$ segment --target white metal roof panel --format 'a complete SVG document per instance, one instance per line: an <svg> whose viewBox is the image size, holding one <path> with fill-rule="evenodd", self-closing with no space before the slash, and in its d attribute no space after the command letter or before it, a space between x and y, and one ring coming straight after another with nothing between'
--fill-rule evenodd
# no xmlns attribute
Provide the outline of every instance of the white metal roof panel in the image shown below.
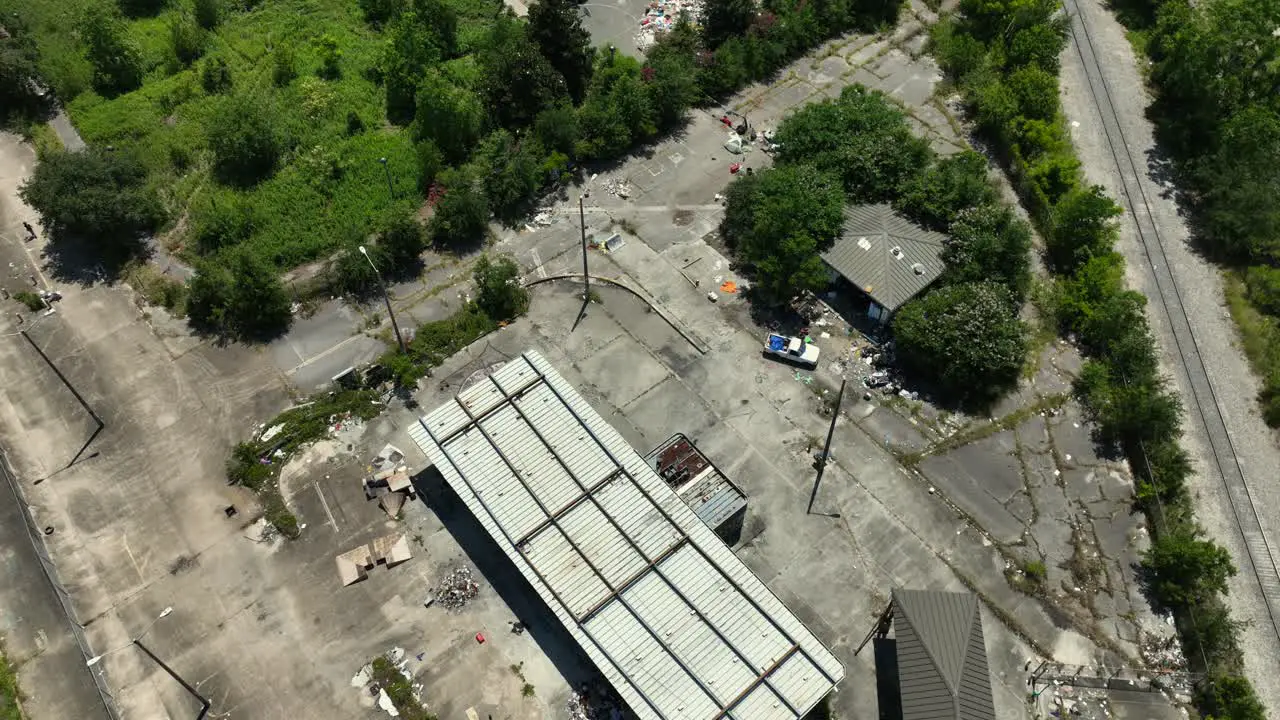
<svg viewBox="0 0 1280 720"><path fill-rule="evenodd" d="M635 451L537 353L526 353L432 412L411 428L409 433L635 713L642 718L796 720L844 678L841 664L714 534Z"/></svg>

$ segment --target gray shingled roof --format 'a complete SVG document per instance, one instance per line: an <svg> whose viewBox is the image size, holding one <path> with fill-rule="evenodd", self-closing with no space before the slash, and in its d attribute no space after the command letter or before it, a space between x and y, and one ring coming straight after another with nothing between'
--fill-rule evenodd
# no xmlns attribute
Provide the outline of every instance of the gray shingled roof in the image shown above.
<svg viewBox="0 0 1280 720"><path fill-rule="evenodd" d="M821 255L822 259L837 272L858 287L880 305L892 311L896 310L934 281L942 272L944 267L941 258L946 236L920 227L898 215L886 204L846 207L842 233L831 248Z"/></svg>
<svg viewBox="0 0 1280 720"><path fill-rule="evenodd" d="M894 631L897 644L898 670L904 720L994 720L995 713L978 600L974 594L895 589L892 594L894 609Z"/></svg>

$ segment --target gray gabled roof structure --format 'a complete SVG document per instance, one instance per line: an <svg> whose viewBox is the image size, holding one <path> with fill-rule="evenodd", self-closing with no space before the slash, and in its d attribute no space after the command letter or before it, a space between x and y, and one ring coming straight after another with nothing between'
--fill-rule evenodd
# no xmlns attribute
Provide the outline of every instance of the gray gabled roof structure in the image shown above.
<svg viewBox="0 0 1280 720"><path fill-rule="evenodd" d="M700 519L643 458L537 352L525 352L414 423L408 431L463 502L640 720L799 720L844 677L839 661Z"/></svg>
<svg viewBox="0 0 1280 720"><path fill-rule="evenodd" d="M898 668L903 720L994 720L995 712L978 599L975 594L896 589L892 591L894 633L897 645Z"/></svg>
<svg viewBox="0 0 1280 720"><path fill-rule="evenodd" d="M821 257L831 268L851 282L882 307L894 312L935 280L945 269L941 257L947 236L920 227L900 216L887 203L845 207L842 234Z"/></svg>

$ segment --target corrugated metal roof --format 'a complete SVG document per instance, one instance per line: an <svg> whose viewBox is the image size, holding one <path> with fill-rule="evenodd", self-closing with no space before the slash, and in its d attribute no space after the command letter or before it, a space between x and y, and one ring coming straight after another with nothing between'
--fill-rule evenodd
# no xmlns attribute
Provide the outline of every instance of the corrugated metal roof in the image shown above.
<svg viewBox="0 0 1280 720"><path fill-rule="evenodd" d="M896 214L888 204L846 207L842 233L831 248L821 256L826 263L882 306L892 311L900 307L934 281L945 269L941 257L947 236L920 227Z"/></svg>
<svg viewBox="0 0 1280 720"><path fill-rule="evenodd" d="M892 594L894 607L894 631L897 644L898 668L904 720L940 720L947 717L962 720L994 720L995 714L978 600L975 594L894 589Z"/></svg>
<svg viewBox="0 0 1280 720"><path fill-rule="evenodd" d="M650 467L539 354L529 351L413 424L410 435L639 718L796 720L817 704L845 675L839 661L714 534Z"/></svg>

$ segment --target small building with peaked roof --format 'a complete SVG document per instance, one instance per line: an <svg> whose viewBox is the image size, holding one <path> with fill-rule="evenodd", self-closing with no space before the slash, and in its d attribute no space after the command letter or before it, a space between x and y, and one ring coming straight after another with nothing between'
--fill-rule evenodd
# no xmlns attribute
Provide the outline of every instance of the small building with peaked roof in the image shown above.
<svg viewBox="0 0 1280 720"><path fill-rule="evenodd" d="M897 651L902 720L995 720L995 710L978 597L972 593L962 593L893 589L892 594L892 618Z"/></svg>
<svg viewBox="0 0 1280 720"><path fill-rule="evenodd" d="M831 248L820 255L835 274L844 278L870 300L867 313L870 318L885 324L899 308L922 291L942 274L944 267L942 259L946 236L920 227L898 214L887 203L845 207L842 233Z"/></svg>

